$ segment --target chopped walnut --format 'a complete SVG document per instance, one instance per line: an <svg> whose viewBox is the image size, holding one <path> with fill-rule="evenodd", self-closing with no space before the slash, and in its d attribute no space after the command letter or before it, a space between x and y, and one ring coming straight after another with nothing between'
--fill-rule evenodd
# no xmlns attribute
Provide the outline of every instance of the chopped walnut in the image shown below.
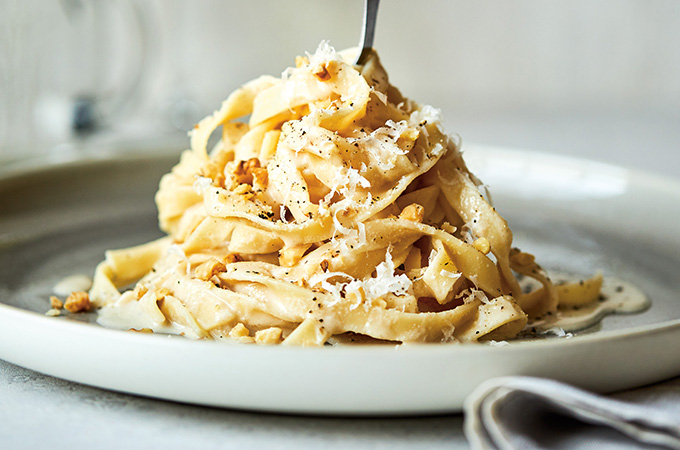
<svg viewBox="0 0 680 450"><path fill-rule="evenodd" d="M237 164L235 168L233 169L232 173L235 177L239 183L246 183L245 163L246 162L242 160L237 163Z"/></svg>
<svg viewBox="0 0 680 450"><path fill-rule="evenodd" d="M313 71L315 77L321 81L325 81L330 80L331 76L331 74L329 73L327 64L323 64L319 66Z"/></svg>
<svg viewBox="0 0 680 450"><path fill-rule="evenodd" d="M243 325L244 324L239 322L230 330L229 335L231 338L249 336L250 333L248 329Z"/></svg>
<svg viewBox="0 0 680 450"><path fill-rule="evenodd" d="M421 223L424 217L424 209L421 205L416 203L412 203L404 208L399 215L399 218Z"/></svg>
<svg viewBox="0 0 680 450"><path fill-rule="evenodd" d="M215 275L222 272L226 272L226 265L215 258L210 258L209 260L201 264L196 268L194 273L195 277L206 281L211 279Z"/></svg>
<svg viewBox="0 0 680 450"><path fill-rule="evenodd" d="M55 296L51 296L50 299L50 305L52 309L60 310L63 306L63 303L59 298Z"/></svg>
<svg viewBox="0 0 680 450"><path fill-rule="evenodd" d="M261 190L265 190L268 185L268 172L266 168L257 167L252 170L253 181L252 184L254 188Z"/></svg>
<svg viewBox="0 0 680 450"><path fill-rule="evenodd" d="M258 168L262 167L261 166L259 159L254 157L245 162L244 168L246 174L252 174L253 169Z"/></svg>
<svg viewBox="0 0 680 450"><path fill-rule="evenodd" d="M223 260L224 260L225 264L228 264L237 262L242 261L242 259L240 255L236 253L230 253L225 256Z"/></svg>
<svg viewBox="0 0 680 450"><path fill-rule="evenodd" d="M74 313L89 311L91 307L91 305L88 293L84 291L75 291L70 294L66 299L64 304L64 308L68 310L69 312Z"/></svg>
<svg viewBox="0 0 680 450"><path fill-rule="evenodd" d="M239 184L244 184L253 185L253 171L261 167L260 162L258 158L251 158L246 161L239 161L235 168L233 172L234 177Z"/></svg>
<svg viewBox="0 0 680 450"><path fill-rule="evenodd" d="M255 332L255 342L259 344L279 344L282 340L282 329L277 327L271 327L266 329Z"/></svg>
<svg viewBox="0 0 680 450"><path fill-rule="evenodd" d="M255 342L254 338L250 336L250 331L241 323L239 323L231 329L229 333L229 337L234 339L242 343L250 343Z"/></svg>
<svg viewBox="0 0 680 450"><path fill-rule="evenodd" d="M490 243L487 238L483 237L476 239L472 244L474 248L481 252L485 254L488 254L490 250Z"/></svg>
<svg viewBox="0 0 680 450"><path fill-rule="evenodd" d="M250 181L243 168L243 161L240 161L236 167L236 168L232 173L233 177L237 184L249 184L248 182Z"/></svg>

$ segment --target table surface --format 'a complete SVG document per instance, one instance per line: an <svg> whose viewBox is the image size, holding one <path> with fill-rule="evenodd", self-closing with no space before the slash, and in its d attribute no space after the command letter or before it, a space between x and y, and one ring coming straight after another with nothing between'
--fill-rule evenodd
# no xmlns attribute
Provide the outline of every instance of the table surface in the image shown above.
<svg viewBox="0 0 680 450"><path fill-rule="evenodd" d="M463 415L403 418L324 418L252 413L193 406L121 394L57 379L0 361L0 440L5 448L44 448L48 444L52 450L90 448L94 445L101 449L155 447L167 449L197 447L326 448L396 449L429 448L465 449L469 448L462 431ZM461 116L445 112L447 128L459 131L466 141L525 148L594 159L680 178L680 129L677 115L649 114L600 117L573 116L557 117L534 116L485 118Z"/></svg>
<svg viewBox="0 0 680 450"><path fill-rule="evenodd" d="M98 449L145 448L181 449L192 448L265 448L291 449L310 448L343 449L349 448L384 449L445 449L469 448L462 433L462 415L410 418L324 418L251 413L188 405L121 394L57 379L0 360L0 440L5 448L27 449L42 448L48 443L51 449L91 448L94 443Z"/></svg>

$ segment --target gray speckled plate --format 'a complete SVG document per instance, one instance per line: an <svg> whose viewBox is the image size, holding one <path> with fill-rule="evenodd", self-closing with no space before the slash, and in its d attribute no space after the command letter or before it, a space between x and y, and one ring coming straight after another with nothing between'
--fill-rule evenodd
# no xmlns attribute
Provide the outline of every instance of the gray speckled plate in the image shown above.
<svg viewBox="0 0 680 450"><path fill-rule="evenodd" d="M459 411L467 394L483 380L497 376L518 374L550 377L598 391L610 391L642 385L680 374L680 241L680 182L590 162L511 150L473 147L465 152L470 166L490 187L497 209L509 220L519 246L536 254L545 267L587 275L597 270L632 281L651 297L653 306L641 314L608 316L601 324L570 337L523 341L500 347L485 345L429 345L302 348L264 347L192 341L182 338L107 330L93 323L92 315L46 317L52 287L65 276L81 273L91 274L106 249L138 244L159 236L153 199L159 178L177 161L177 152L145 152L97 158L87 157L71 163L22 162L0 169L0 358L57 377L124 392L205 405L270 411L321 414L414 414Z"/></svg>

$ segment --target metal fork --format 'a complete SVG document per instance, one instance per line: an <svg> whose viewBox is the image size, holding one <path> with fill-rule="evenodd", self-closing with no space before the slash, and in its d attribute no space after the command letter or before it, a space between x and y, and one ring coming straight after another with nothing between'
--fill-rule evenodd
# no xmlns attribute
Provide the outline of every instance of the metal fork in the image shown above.
<svg viewBox="0 0 680 450"><path fill-rule="evenodd" d="M354 64L357 65L363 65L365 62L373 46L373 44L379 0L364 0L364 10L362 34L360 40L359 47L361 50L358 55Z"/></svg>

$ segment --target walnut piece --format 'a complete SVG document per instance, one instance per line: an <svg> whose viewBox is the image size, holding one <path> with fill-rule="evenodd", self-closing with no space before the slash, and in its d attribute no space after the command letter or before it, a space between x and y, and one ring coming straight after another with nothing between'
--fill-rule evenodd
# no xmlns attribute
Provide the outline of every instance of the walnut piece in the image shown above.
<svg viewBox="0 0 680 450"><path fill-rule="evenodd" d="M229 337L234 339L242 343L251 343L256 342L254 338L250 336L250 331L241 323L239 323L231 329L229 333Z"/></svg>
<svg viewBox="0 0 680 450"><path fill-rule="evenodd" d="M255 342L258 344L268 344L266 345L279 344L282 340L282 329L277 327L271 327L266 329L255 332Z"/></svg>
<svg viewBox="0 0 680 450"><path fill-rule="evenodd" d="M63 303L59 298L55 296L51 296L50 299L50 305L52 309L60 310L63 306Z"/></svg>
<svg viewBox="0 0 680 450"><path fill-rule="evenodd" d="M268 185L268 172L266 168L257 167L252 169L252 174L253 180L252 184L254 188L261 190L265 190Z"/></svg>
<svg viewBox="0 0 680 450"><path fill-rule="evenodd" d="M230 330L229 335L231 338L249 336L249 330L240 322Z"/></svg>
<svg viewBox="0 0 680 450"><path fill-rule="evenodd" d="M226 264L228 264L237 262L242 261L242 259L239 254L235 253L228 253L224 258L225 265Z"/></svg>
<svg viewBox="0 0 680 450"><path fill-rule="evenodd" d="M326 64L321 64L313 70L314 76L321 81L327 81L331 79L331 75L329 71L328 70L328 65Z"/></svg>
<svg viewBox="0 0 680 450"><path fill-rule="evenodd" d="M234 179L240 184L245 184L252 185L254 180L254 172L262 167L258 158L251 158L246 161L239 161L235 168L233 172Z"/></svg>
<svg viewBox="0 0 680 450"><path fill-rule="evenodd" d="M422 223L424 216L424 209L421 205L416 203L412 203L404 208L399 215L399 219L404 219L420 223Z"/></svg>
<svg viewBox="0 0 680 450"><path fill-rule="evenodd" d="M474 248L481 252L485 254L488 254L490 250L490 243L487 238L483 237L476 239L472 244Z"/></svg>
<svg viewBox="0 0 680 450"><path fill-rule="evenodd" d="M91 310L91 305L88 293L84 291L75 291L70 294L66 299L64 303L64 308L72 313L85 312Z"/></svg>

